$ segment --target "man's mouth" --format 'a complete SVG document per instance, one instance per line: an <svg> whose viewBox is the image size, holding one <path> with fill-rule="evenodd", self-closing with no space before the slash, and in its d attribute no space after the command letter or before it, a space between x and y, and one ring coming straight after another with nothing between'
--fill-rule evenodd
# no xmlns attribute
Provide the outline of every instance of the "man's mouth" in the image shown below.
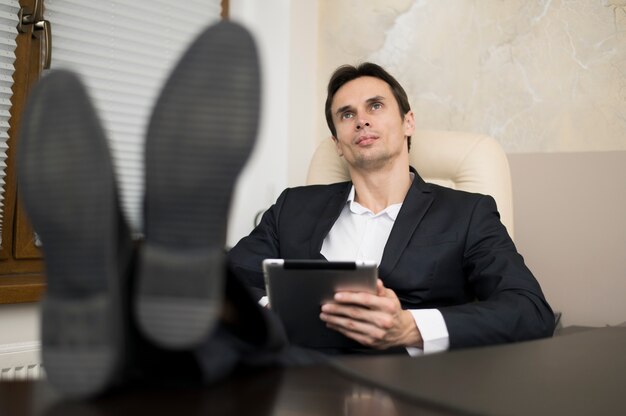
<svg viewBox="0 0 626 416"><path fill-rule="evenodd" d="M369 145L379 138L375 135L361 135L363 136L359 136L354 143L358 146L365 146Z"/></svg>

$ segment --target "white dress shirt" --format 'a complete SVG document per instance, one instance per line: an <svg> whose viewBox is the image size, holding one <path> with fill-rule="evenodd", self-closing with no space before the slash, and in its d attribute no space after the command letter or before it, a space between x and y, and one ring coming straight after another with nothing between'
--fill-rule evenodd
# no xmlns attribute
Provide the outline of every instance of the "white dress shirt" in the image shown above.
<svg viewBox="0 0 626 416"><path fill-rule="evenodd" d="M380 265L384 249L394 223L403 203L390 205L382 211L376 214L354 201L355 189L353 185L348 198L340 215L323 242L321 253L328 261L340 260L357 261L368 260L375 261ZM423 349L412 347L407 348L408 353L412 356L448 350L449 344L449 337L446 325L442 315L437 309L415 309L410 311L421 334L423 341Z"/></svg>

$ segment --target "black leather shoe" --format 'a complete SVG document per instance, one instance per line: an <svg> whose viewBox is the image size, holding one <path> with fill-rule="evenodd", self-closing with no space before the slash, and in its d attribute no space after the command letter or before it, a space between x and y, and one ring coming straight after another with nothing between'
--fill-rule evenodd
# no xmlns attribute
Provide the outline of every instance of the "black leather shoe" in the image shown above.
<svg viewBox="0 0 626 416"><path fill-rule="evenodd" d="M120 213L112 165L104 133L93 107L79 79L69 71L52 71L37 84L28 100L22 120L17 162L19 190L27 213L43 244L47 282L47 290L42 305L42 357L48 380L64 393L74 396L89 396L102 392L114 382L119 375L124 360L124 305L121 286L126 275L132 249L128 229Z"/></svg>
<svg viewBox="0 0 626 416"><path fill-rule="evenodd" d="M223 21L203 31L182 57L164 87L154 109L149 125L146 144L146 187L144 223L145 239L140 256L135 307L139 325L149 339L164 347L175 349L184 349L201 343L214 327L221 313L224 288L226 226L232 191L239 173L251 152L257 134L260 100L260 78L257 51L251 35L242 27L234 23Z"/></svg>

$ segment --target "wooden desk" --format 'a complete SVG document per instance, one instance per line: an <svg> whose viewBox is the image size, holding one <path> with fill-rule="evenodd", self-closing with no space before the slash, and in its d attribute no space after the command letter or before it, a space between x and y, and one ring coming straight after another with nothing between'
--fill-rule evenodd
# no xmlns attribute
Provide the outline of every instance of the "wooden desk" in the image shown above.
<svg viewBox="0 0 626 416"><path fill-rule="evenodd" d="M601 329L574 331L570 334L537 341L456 351L411 360L401 357L343 359L340 364L343 372L373 385L383 386L385 390L423 404L430 403L448 410L477 415L511 415L515 416L548 415L588 416L593 415L626 415L626 327L609 327Z"/></svg>
<svg viewBox="0 0 626 416"><path fill-rule="evenodd" d="M212 387L126 390L89 402L71 402L60 399L46 382L0 382L0 416L40 415L51 416L200 415L268 415L279 416L326 415L383 416L424 415L626 415L626 328L605 328L537 341L501 346L472 349L416 358L392 356L340 359L336 368L320 367L274 369L236 375Z"/></svg>
<svg viewBox="0 0 626 416"><path fill-rule="evenodd" d="M444 416L458 414L434 409L394 397L383 391L346 378L329 368L321 367L273 369L233 377L213 387L193 388L146 389L124 390L96 400L81 402L62 400L46 382L0 382L0 416L110 416L144 415L151 416L165 415L182 416L194 415L271 416L335 415L368 416L407 416L411 415Z"/></svg>

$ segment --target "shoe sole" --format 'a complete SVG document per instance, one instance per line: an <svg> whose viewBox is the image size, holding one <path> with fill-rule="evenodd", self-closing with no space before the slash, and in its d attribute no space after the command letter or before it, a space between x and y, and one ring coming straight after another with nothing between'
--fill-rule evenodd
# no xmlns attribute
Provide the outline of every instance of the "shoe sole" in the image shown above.
<svg viewBox="0 0 626 416"><path fill-rule="evenodd" d="M26 211L43 244L47 282L47 291L41 304L42 328L42 357L48 380L61 391L72 396L91 396L104 390L113 380L121 364L120 306L118 286L116 203L114 178L105 137L90 101L79 79L72 73L65 71L53 71L44 77L36 86L28 100L22 123L17 163L19 190Z"/></svg>
<svg viewBox="0 0 626 416"><path fill-rule="evenodd" d="M146 190L144 223L145 241L140 255L136 307L137 320L148 338L164 347L182 349L199 344L212 329L221 311L225 262L226 221L235 182L253 147L258 127L260 92L259 64L255 44L250 34L239 25L229 22L221 22L202 32L183 56L168 80L157 102L149 125L146 146Z"/></svg>

